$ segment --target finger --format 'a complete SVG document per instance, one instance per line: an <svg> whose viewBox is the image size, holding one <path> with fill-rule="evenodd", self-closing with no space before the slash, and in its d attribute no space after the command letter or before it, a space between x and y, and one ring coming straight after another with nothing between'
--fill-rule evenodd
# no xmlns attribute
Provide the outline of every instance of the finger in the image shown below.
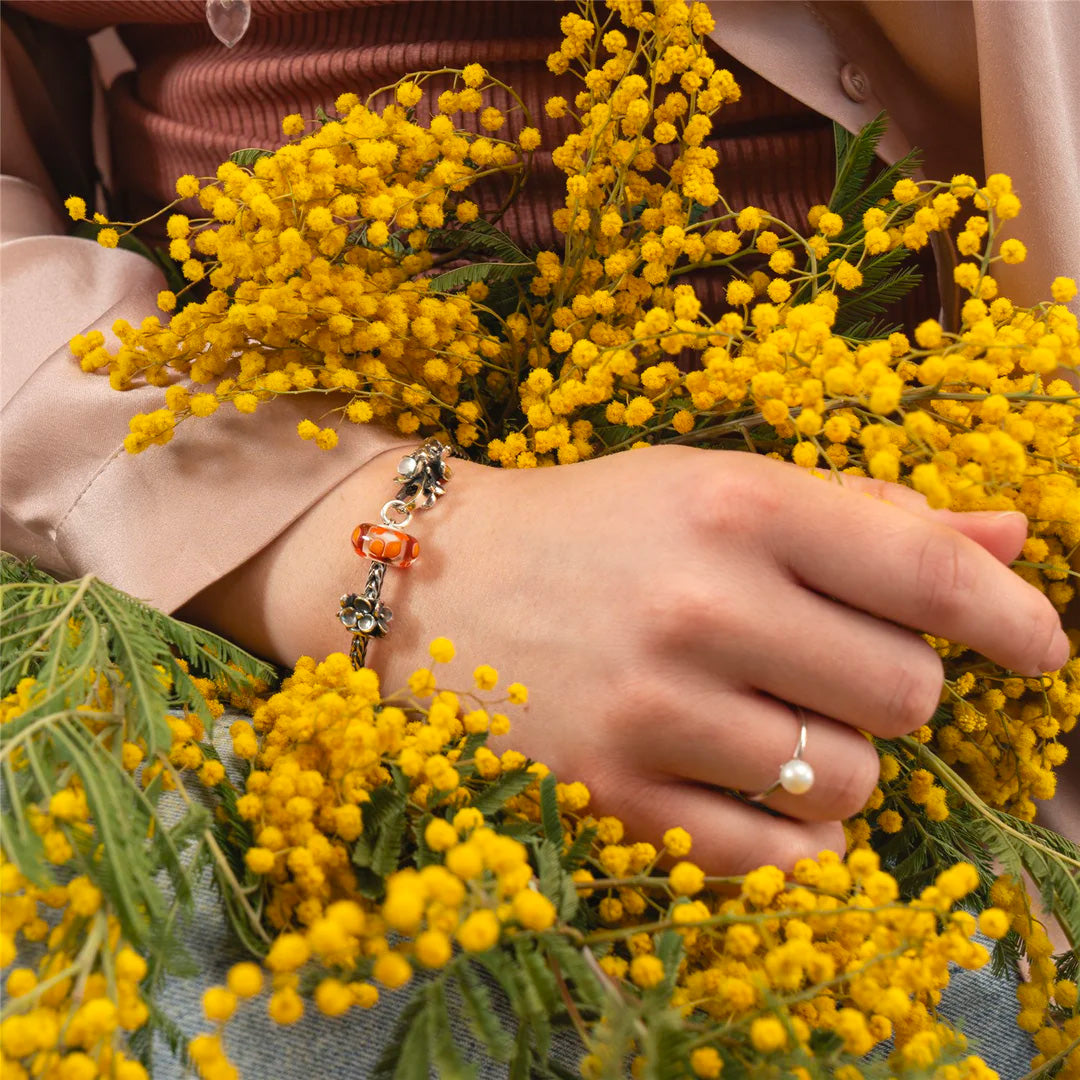
<svg viewBox="0 0 1080 1080"><path fill-rule="evenodd" d="M977 543L1002 563L1007 565L1019 556L1028 535L1029 523L1025 514L1018 512L971 511L967 512L955 512L947 510L935 510L932 514L950 516L942 522L960 532Z"/></svg>
<svg viewBox="0 0 1080 1080"><path fill-rule="evenodd" d="M677 715L662 717L665 738L625 749L643 754L642 763L681 779L753 795L764 791L777 780L782 765L794 757L802 722L794 709L785 702L754 692L719 692L712 688L692 696ZM795 819L806 821L836 821L855 815L864 808L879 778L879 757L871 743L852 728L803 709L807 727L807 744L801 756L814 772L812 787L802 795L779 790L769 797L765 804Z"/></svg>
<svg viewBox="0 0 1080 1080"><path fill-rule="evenodd" d="M679 824L690 831L694 844L689 858L708 873L720 875L739 874L764 865L775 865L786 871L792 869L799 858L816 857L822 850L845 851L843 827L837 822L800 822L774 815L702 785L659 781L643 786L639 778L633 783L620 784L621 796L597 804L594 812L615 814L625 823L629 834L646 838L660 848L664 831Z"/></svg>
<svg viewBox="0 0 1080 1080"><path fill-rule="evenodd" d="M890 503L926 519L936 521L959 531L982 546L1002 562L1008 563L1017 558L1027 537L1029 524L1026 515L1018 511L957 511L931 508L923 494L899 484L872 478L815 471L811 474L829 483L834 483L845 489ZM801 468L790 463L783 463L793 469Z"/></svg>
<svg viewBox="0 0 1080 1080"><path fill-rule="evenodd" d="M937 653L916 633L821 596L792 582L779 582L771 589L766 588L766 608L796 629L780 664L776 660L775 628L762 621L739 635L732 635L719 626L699 630L689 645L700 667L716 670L722 665L724 673L784 701L802 706L843 723L889 739L904 735L930 721L938 706L944 679L943 663Z"/></svg>
<svg viewBox="0 0 1080 1080"><path fill-rule="evenodd" d="M1005 667L1030 675L1058 668L1067 660L1070 646L1050 601L961 532L876 499L863 497L838 486L785 472L788 504L799 510L786 516L785 526L767 534L775 556L805 585L882 618L966 644Z"/></svg>

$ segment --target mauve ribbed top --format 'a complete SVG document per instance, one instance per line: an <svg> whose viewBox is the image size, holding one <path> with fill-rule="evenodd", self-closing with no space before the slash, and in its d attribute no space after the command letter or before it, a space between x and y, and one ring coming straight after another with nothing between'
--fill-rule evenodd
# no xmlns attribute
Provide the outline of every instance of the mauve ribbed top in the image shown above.
<svg viewBox="0 0 1080 1080"><path fill-rule="evenodd" d="M553 148L569 130L570 120L553 121L544 114L545 99L557 93L571 100L581 84L570 75L552 76L544 60L560 44L559 17L573 6L544 0L390 0L253 0L251 24L241 42L229 50L208 29L204 0L11 0L6 5L66 29L91 32L113 24L137 63L135 71L116 80L108 95L116 193L124 213L144 217L172 197L175 178L183 173L210 176L231 151L244 146L275 147L281 143L281 116L295 111L311 117L318 106L330 107L339 93L350 89L362 97L411 71L480 63L520 94L542 134L544 150ZM834 155L831 122L713 47L718 63L730 69L744 92L740 101L718 112L709 144L718 152L717 183L731 206L761 206L792 224L801 225L810 206L827 201L833 183ZM565 177L538 153L527 189L502 220L502 226L524 243L560 247L551 223L551 211L563 203ZM457 115L462 125L476 124L476 117ZM481 201L490 204L498 194L489 190ZM910 298L921 309L930 297Z"/></svg>

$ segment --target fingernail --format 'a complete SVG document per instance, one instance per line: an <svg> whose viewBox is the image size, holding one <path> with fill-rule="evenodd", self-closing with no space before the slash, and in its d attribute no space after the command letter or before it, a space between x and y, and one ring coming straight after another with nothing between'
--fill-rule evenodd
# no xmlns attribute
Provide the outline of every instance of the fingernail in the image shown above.
<svg viewBox="0 0 1080 1080"><path fill-rule="evenodd" d="M1069 660L1071 651L1071 642L1063 629L1059 629L1046 658L1045 671L1055 671L1059 669Z"/></svg>
<svg viewBox="0 0 1080 1080"><path fill-rule="evenodd" d="M984 520L991 521L995 521L1007 519L1021 520L1026 524L1028 519L1024 513L1017 511L969 511L965 512L961 511L960 513L968 517L977 517Z"/></svg>

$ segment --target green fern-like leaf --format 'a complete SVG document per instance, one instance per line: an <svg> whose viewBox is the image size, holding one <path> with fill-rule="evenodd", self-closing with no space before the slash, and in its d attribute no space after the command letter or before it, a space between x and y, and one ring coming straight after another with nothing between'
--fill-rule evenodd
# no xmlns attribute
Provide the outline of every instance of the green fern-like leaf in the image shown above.
<svg viewBox="0 0 1080 1080"><path fill-rule="evenodd" d="M563 829L559 814L556 791L556 779L554 773L548 773L540 783L540 805L542 822L545 835L557 852L561 850L563 839Z"/></svg>
<svg viewBox="0 0 1080 1080"><path fill-rule="evenodd" d="M162 614L144 605L145 614L151 626L155 627L180 653L197 673L225 684L230 690L247 690L247 677L275 683L279 675L274 667L255 657L226 639L214 633Z"/></svg>
<svg viewBox="0 0 1080 1080"><path fill-rule="evenodd" d="M1026 870L1039 887L1042 905L1058 919L1074 948L1080 947L1080 847L1056 833L1031 823L1011 818L1006 825L1001 819L982 818L977 827L985 847L1013 877L1020 878L1020 870Z"/></svg>
<svg viewBox="0 0 1080 1080"><path fill-rule="evenodd" d="M169 746L170 734L165 718L169 703L163 682L155 673L155 666L164 661L169 651L167 643L148 631L143 612L120 599L114 589L94 580L87 589L87 602L99 611L99 622L104 625L111 653L117 666L123 673L125 687L130 687L130 692L125 692L133 734L146 740L148 757Z"/></svg>
<svg viewBox="0 0 1080 1080"><path fill-rule="evenodd" d="M491 283L514 280L535 271L535 264L530 261L516 262L491 262L473 263L450 270L427 280L430 292L452 292L475 282Z"/></svg>
<svg viewBox="0 0 1080 1080"><path fill-rule="evenodd" d="M899 323L891 323L879 318L867 318L849 325L844 330L844 334L849 340L864 341L878 340L886 338L893 333L903 329Z"/></svg>
<svg viewBox="0 0 1080 1080"><path fill-rule="evenodd" d="M922 766L930 770L966 808L960 820L967 825L965 835L971 848L997 859L1004 871L1018 879L1024 869L1039 886L1043 905L1058 921L1073 949L1080 947L1080 848L1075 842L1050 830L993 809L950 767L923 745L908 737L900 740L913 754ZM950 831L954 835L960 833L956 823ZM951 814L946 825L959 815Z"/></svg>
<svg viewBox="0 0 1080 1080"><path fill-rule="evenodd" d="M373 846L371 864L372 871L381 878L386 878L398 868L401 854L401 849L407 825L405 799L399 799L394 810L381 824L377 840Z"/></svg>
<svg viewBox="0 0 1080 1080"><path fill-rule="evenodd" d="M45 584L53 584L56 579L51 575L37 567L35 558L22 559L3 553L0 563L0 586L33 582Z"/></svg>
<svg viewBox="0 0 1080 1080"><path fill-rule="evenodd" d="M869 171L876 155L877 148L889 124L885 113L880 113L856 134L849 133L846 128L834 122L833 126L835 151L836 179L833 192L829 201L829 209L840 214L863 191Z"/></svg>
<svg viewBox="0 0 1080 1080"><path fill-rule="evenodd" d="M851 244L859 244L862 234L862 216L870 207L891 201L893 188L898 180L910 175L919 166L919 156L914 151L871 178L878 145L888 125L883 112L855 135L835 123L836 179L828 208L844 218L845 227L819 265L826 266L833 258L850 257ZM923 280L920 271L913 265L915 254L904 247L862 262L863 282L856 290L841 293L834 328L837 333L860 340L887 335L896 328L872 320L911 292ZM824 275L819 272L818 278L806 282L797 290L792 302L796 304L808 302L816 289L821 287Z"/></svg>
<svg viewBox="0 0 1080 1080"><path fill-rule="evenodd" d="M414 995L399 1016L383 1053L370 1074L373 1080L429 1080L431 1056L428 1040L428 1026L425 1014L429 1004L426 994L420 991Z"/></svg>
<svg viewBox="0 0 1080 1080"><path fill-rule="evenodd" d="M178 946L167 928L170 912L157 877L164 871L174 899L182 910L192 904L196 877L204 865L200 839L209 834L208 811L193 802L179 820L166 821L158 813L159 780L145 788L122 767L119 750L124 742L144 742L148 759L166 753L171 737L166 714L183 710L208 715L204 699L178 662L180 658L237 690L244 686L242 671L270 682L277 681L274 669L220 638L181 623L90 575L63 583L7 553L0 553L0 608L4 616L0 655L0 686L6 696L18 689L23 709L0 729L0 757L6 806L2 843L5 852L29 878L44 886L53 881L52 868L43 861L40 839L29 825L29 808L43 803L77 776L85 793L95 834L90 842L71 832L76 866L101 888L107 909L118 917L127 941L145 953L151 963L176 953Z"/></svg>
<svg viewBox="0 0 1080 1080"><path fill-rule="evenodd" d="M580 949L570 944L562 934L554 932L544 934L541 940L542 945L565 979L572 984L575 997L586 1009L601 1010L605 999L604 989L595 973L586 962Z"/></svg>
<svg viewBox="0 0 1080 1080"><path fill-rule="evenodd" d="M456 983L463 1006L463 1012L473 1032L494 1061L508 1063L514 1050L514 1037L503 1027L494 1008L487 985L475 972L470 961L464 957L455 967Z"/></svg>
<svg viewBox="0 0 1080 1080"><path fill-rule="evenodd" d="M834 327L836 333L852 337L857 336L851 331L863 323L867 337L871 336L871 332L877 330L876 336L882 336L880 328L874 326L872 318L886 311L890 306L900 301L922 282L924 276L916 266L909 265L873 284L866 284L848 297L843 297L838 307Z"/></svg>
<svg viewBox="0 0 1080 1080"><path fill-rule="evenodd" d="M508 1080L532 1080L533 1074L533 1055L532 1046L529 1036L529 1029L523 1025L519 1028L511 1061L508 1074Z"/></svg>
<svg viewBox="0 0 1080 1080"><path fill-rule="evenodd" d="M569 872L577 869L585 860L592 848L593 843L598 831L595 826L589 826L582 829L571 845L567 849L562 858L563 868Z"/></svg>
<svg viewBox="0 0 1080 1080"><path fill-rule="evenodd" d="M441 1080L469 1080L477 1076L477 1067L463 1059L451 1030L444 979L437 978L425 988L426 1003L427 1035L433 1061Z"/></svg>
<svg viewBox="0 0 1080 1080"><path fill-rule="evenodd" d="M429 236L429 246L435 250L460 249L464 252L488 254L506 263L519 263L532 262L526 254L509 235L483 219L478 219L472 223L452 229L435 230Z"/></svg>
<svg viewBox="0 0 1080 1080"><path fill-rule="evenodd" d="M273 156L273 151L267 149L252 147L248 147L235 151L229 155L229 160L235 164L243 168L251 168L258 159Z"/></svg>
<svg viewBox="0 0 1080 1080"><path fill-rule="evenodd" d="M482 813L486 815L490 814L500 807L509 799L525 790L535 779L535 775L525 769L505 773L492 783L484 787L473 800L472 805Z"/></svg>
<svg viewBox="0 0 1080 1080"><path fill-rule="evenodd" d="M833 124L836 166L836 181L828 203L829 209L847 219L856 215L883 198L888 198L895 183L900 179L910 175L919 167L921 160L917 151L913 151L884 170L871 180L869 176L877 155L877 148L888 127L888 119L885 113L881 113L854 135L838 124Z"/></svg>
<svg viewBox="0 0 1080 1080"><path fill-rule="evenodd" d="M526 1077L533 1060L533 1046L539 1058L546 1058L550 1047L551 1033L551 1015L544 1007L543 994L524 970L519 958L516 963L507 952L500 950L491 950L476 958L493 977L507 997L517 1017L519 1025L510 1067L511 1076L524 1068Z"/></svg>
<svg viewBox="0 0 1080 1080"><path fill-rule="evenodd" d="M448 250L464 256L471 254L492 257L491 261L475 261L434 276L428 280L428 288L434 292L452 292L478 281L482 281L489 286L511 283L526 275L535 273L535 263L513 240L509 235L488 222L480 219L459 228L433 231L429 237L429 246L434 250Z"/></svg>

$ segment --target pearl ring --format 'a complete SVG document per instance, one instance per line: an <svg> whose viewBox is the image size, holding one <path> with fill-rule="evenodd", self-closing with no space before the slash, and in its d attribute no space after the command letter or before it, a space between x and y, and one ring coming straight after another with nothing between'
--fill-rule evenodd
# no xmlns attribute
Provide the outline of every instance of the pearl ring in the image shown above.
<svg viewBox="0 0 1080 1080"><path fill-rule="evenodd" d="M801 709L797 710L801 725L798 741L791 759L781 765L778 779L762 792L748 797L749 801L762 802L780 788L793 795L805 794L812 788L815 778L814 769L803 757L807 739L807 723Z"/></svg>

